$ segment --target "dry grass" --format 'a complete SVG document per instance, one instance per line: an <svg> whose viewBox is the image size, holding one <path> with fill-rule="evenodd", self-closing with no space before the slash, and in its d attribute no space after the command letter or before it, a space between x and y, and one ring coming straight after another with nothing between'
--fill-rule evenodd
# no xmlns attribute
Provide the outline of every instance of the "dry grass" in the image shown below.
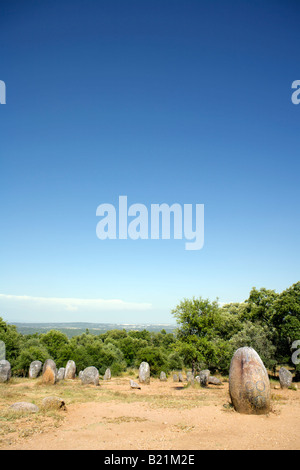
<svg viewBox="0 0 300 470"><path fill-rule="evenodd" d="M113 402L114 406L122 410L117 416L110 416L105 411L103 420L95 423L86 423L84 427L111 426L117 425L120 430L123 424L140 423L148 420L143 416L125 415L121 405L126 409L136 403L150 410L167 415L175 413L179 410L208 409L207 407L217 407L226 413L229 419L233 416L234 410L228 399L228 384L219 387L211 386L204 389L197 384L191 386L181 383L174 383L171 378L165 384L156 379L151 379L151 385L142 386L142 390L132 390L129 385L129 378L134 377L137 371L133 370L130 375L118 377L106 382L101 382L99 388L92 385L82 385L80 379L62 381L54 385L43 383L41 378L36 379L14 378L7 384L0 384L0 447L7 448L12 445L21 444L24 439L59 428L64 422L68 416L68 406L73 412L77 405L83 405L89 403L99 404L103 403L105 409L107 403ZM272 404L278 406L294 403L299 407L299 394L295 392L272 390ZM47 410L41 408L43 398L51 396L61 397L66 404L66 410ZM13 403L21 401L29 402L38 406L40 411L34 414L13 411L9 408ZM196 432L195 424L180 421L170 427L172 433L192 433Z"/></svg>
<svg viewBox="0 0 300 470"><path fill-rule="evenodd" d="M40 379L13 378L8 384L0 384L0 436L8 438L10 436L25 437L36 433L40 433L58 426L63 422L65 414L62 410L49 411L41 408L42 401L45 397L54 396L63 397L67 407L72 404L77 404L91 402L107 402L112 401L122 403L146 402L151 408L187 409L205 405L209 396L206 390L201 391L199 386L188 387L188 389L181 384L174 384L172 391L167 395L163 393L153 393L150 386L143 387L145 393L141 394L137 391L133 392L128 385L128 378L135 375L137 371L133 370L126 378L122 376L114 379L114 387L110 389L110 382L102 383L99 388L91 385L83 386L78 379L62 381L54 385L45 383ZM9 406L18 401L25 401L37 405L40 409L39 413L32 414L25 412L17 412L10 410ZM119 417L119 423L124 422L125 418ZM117 385L120 390L114 390Z"/></svg>

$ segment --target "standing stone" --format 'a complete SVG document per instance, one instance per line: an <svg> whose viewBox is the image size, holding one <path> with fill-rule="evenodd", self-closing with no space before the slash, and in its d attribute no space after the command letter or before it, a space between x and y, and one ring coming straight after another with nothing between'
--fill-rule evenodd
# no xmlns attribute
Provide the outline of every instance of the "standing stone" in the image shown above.
<svg viewBox="0 0 300 470"><path fill-rule="evenodd" d="M162 371L160 374L160 381L164 381L163 382L167 381L166 373Z"/></svg>
<svg viewBox="0 0 300 470"><path fill-rule="evenodd" d="M78 377L81 381L81 379L83 372L84 371L80 371L78 375Z"/></svg>
<svg viewBox="0 0 300 470"><path fill-rule="evenodd" d="M178 375L177 374L173 374L173 382L178 382L179 378L178 380Z"/></svg>
<svg viewBox="0 0 300 470"><path fill-rule="evenodd" d="M11 366L9 362L9 361L3 359L3 360L0 361L0 383L8 382L10 380L11 376Z"/></svg>
<svg viewBox="0 0 300 470"><path fill-rule="evenodd" d="M139 382L142 383L146 384L150 384L150 367L148 363L147 362L143 362L140 364L139 371Z"/></svg>
<svg viewBox="0 0 300 470"><path fill-rule="evenodd" d="M200 371L199 376L200 381L200 385L203 387L206 387L208 384L210 373L210 371L208 370L202 370L204 371Z"/></svg>
<svg viewBox="0 0 300 470"><path fill-rule="evenodd" d="M279 371L279 375L280 385L282 389L286 389L290 387L291 386L293 377L290 371L283 367L281 367L281 368Z"/></svg>
<svg viewBox="0 0 300 470"><path fill-rule="evenodd" d="M64 380L65 376L65 368L60 368L57 373L57 381L61 381Z"/></svg>
<svg viewBox="0 0 300 470"><path fill-rule="evenodd" d="M111 370L108 368L107 368L103 377L103 381L104 380L106 381L111 380Z"/></svg>
<svg viewBox="0 0 300 470"><path fill-rule="evenodd" d="M34 379L38 377L42 369L42 362L38 360L35 360L37 361L33 361L30 365L29 372L29 378L34 378Z"/></svg>
<svg viewBox="0 0 300 470"><path fill-rule="evenodd" d="M45 383L54 384L56 383L57 375L57 370L55 362L51 359L47 359L43 367L42 378L43 376L43 382Z"/></svg>
<svg viewBox="0 0 300 470"><path fill-rule="evenodd" d="M65 379L75 379L76 373L76 365L74 361L73 360L69 360L67 363L65 370Z"/></svg>
<svg viewBox="0 0 300 470"><path fill-rule="evenodd" d="M89 366L91 367L88 367L82 371L81 380L82 384L92 384L96 386L100 385L99 384L99 372L97 368L93 366Z"/></svg>
<svg viewBox="0 0 300 470"><path fill-rule="evenodd" d="M191 376L192 378L193 374L191 371L188 371L186 375L186 379L189 383Z"/></svg>
<svg viewBox="0 0 300 470"><path fill-rule="evenodd" d="M183 376L181 372L179 372L178 376L178 380L179 382L183 382L184 381Z"/></svg>
<svg viewBox="0 0 300 470"><path fill-rule="evenodd" d="M187 380L188 384L194 385L195 379L194 374L192 372L188 372L187 375Z"/></svg>
<svg viewBox="0 0 300 470"><path fill-rule="evenodd" d="M268 375L265 367L261 359L255 350L249 347L244 347L238 349L233 356L230 367L229 380L229 391L232 403L236 411L246 414L267 414L270 410L270 384Z"/></svg>

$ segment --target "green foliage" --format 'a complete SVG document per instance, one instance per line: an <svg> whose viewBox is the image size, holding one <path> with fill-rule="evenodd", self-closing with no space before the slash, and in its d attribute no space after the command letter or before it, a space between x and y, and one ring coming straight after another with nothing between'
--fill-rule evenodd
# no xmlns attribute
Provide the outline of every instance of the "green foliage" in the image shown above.
<svg viewBox="0 0 300 470"><path fill-rule="evenodd" d="M150 365L151 375L158 376L161 371L166 371L168 368L167 357L166 352L161 349L162 348L148 346L148 347L139 350L136 357L136 366L139 366L141 362L145 361Z"/></svg>
<svg viewBox="0 0 300 470"><path fill-rule="evenodd" d="M217 301L211 302L207 299L203 299L200 297L199 299L193 298L192 300L184 299L172 312L180 326L180 327L177 331L177 338L183 342L188 341L191 336L198 337L198 338L202 337L213 336L215 328L219 321L219 310Z"/></svg>
<svg viewBox="0 0 300 470"><path fill-rule="evenodd" d="M272 320L274 305L275 300L278 298L278 294L276 294L274 290L268 290L264 288L258 290L254 287L251 291L249 297L246 302L246 306L243 317L248 320L255 322L268 322Z"/></svg>
<svg viewBox="0 0 300 470"><path fill-rule="evenodd" d="M192 300L184 299L172 312L177 320L178 324L176 349L183 358L185 365L195 371L202 368L207 368L225 370L228 368L230 346L226 344L222 335L223 327L225 331L224 337L228 337L232 331L236 331L239 326L239 320L230 313L229 309L222 311L219 307L217 301L211 302L207 299L193 298Z"/></svg>
<svg viewBox="0 0 300 470"><path fill-rule="evenodd" d="M15 375L28 376L29 369L31 362L38 360L43 363L49 358L49 354L46 348L41 344L27 344L21 351L15 363L14 370Z"/></svg>
<svg viewBox="0 0 300 470"><path fill-rule="evenodd" d="M6 324L1 317L0 319L0 341L3 341L5 345L6 358L11 364L12 368L14 368L17 359L21 351L23 340L22 335L18 333L15 326Z"/></svg>
<svg viewBox="0 0 300 470"><path fill-rule="evenodd" d="M127 367L131 367L134 364L136 356L139 352L142 349L147 347L148 346L148 342L146 340L133 337L129 334L126 338L122 338L119 342L119 347L123 354L124 359L126 363Z"/></svg>
<svg viewBox="0 0 300 470"><path fill-rule="evenodd" d="M300 282L298 282L280 294L278 294L273 290L252 288L249 297L244 303L229 304L219 308L217 301L211 302L207 299L185 299L172 311L179 325L177 333L176 349L183 358L185 365L193 369L204 368L217 369L224 372L228 372L232 355L237 348L244 346L251 346L258 352L267 367L271 369L279 363L286 363L291 365L291 345L293 341L300 339Z"/></svg>
<svg viewBox="0 0 300 470"><path fill-rule="evenodd" d="M50 355L53 359L55 361L59 360L60 355L60 351L69 341L67 336L61 332L56 330L52 330L47 333L43 334L41 334L40 338L41 342L47 349Z"/></svg>
<svg viewBox="0 0 300 470"><path fill-rule="evenodd" d="M266 367L270 369L274 368L276 364L275 356L276 348L274 344L272 343L273 333L267 325L263 326L259 324L254 324L247 320L244 324L242 329L229 340L229 341L233 348L233 350L246 346L251 347L259 354Z"/></svg>
<svg viewBox="0 0 300 470"><path fill-rule="evenodd" d="M183 369L184 365L184 359L182 354L181 354L177 351L172 351L167 357L167 366L165 370L163 371L166 372L166 373L173 370L179 370Z"/></svg>

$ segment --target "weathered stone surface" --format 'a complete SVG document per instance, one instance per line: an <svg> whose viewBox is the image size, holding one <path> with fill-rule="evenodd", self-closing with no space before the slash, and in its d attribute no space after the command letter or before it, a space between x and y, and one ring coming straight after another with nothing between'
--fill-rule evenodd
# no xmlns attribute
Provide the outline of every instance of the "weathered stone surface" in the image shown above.
<svg viewBox="0 0 300 470"><path fill-rule="evenodd" d="M209 384L217 385L221 385L222 383L223 382L219 379L213 376L209 376L208 381Z"/></svg>
<svg viewBox="0 0 300 470"><path fill-rule="evenodd" d="M93 366L89 366L91 367L88 367L82 371L81 380L82 384L92 384L96 386L100 385L99 384L99 372L97 368Z"/></svg>
<svg viewBox="0 0 300 470"><path fill-rule="evenodd" d="M290 371L283 367L281 367L281 368L279 371L279 375L280 385L282 389L286 389L290 387L292 383L293 377Z"/></svg>
<svg viewBox="0 0 300 470"><path fill-rule="evenodd" d="M78 378L81 379L83 372L84 371L80 371L78 375Z"/></svg>
<svg viewBox="0 0 300 470"><path fill-rule="evenodd" d="M268 375L264 365L261 359L255 350L249 347L244 347L237 350L233 356L231 363L229 377L229 391L232 403L236 411L246 414L267 414L270 410L270 384Z"/></svg>
<svg viewBox="0 0 300 470"><path fill-rule="evenodd" d="M140 364L139 371L139 382L142 383L146 384L150 384L150 367L148 363L147 362L143 362Z"/></svg>
<svg viewBox="0 0 300 470"><path fill-rule="evenodd" d="M75 379L76 373L76 365L74 361L73 360L69 360L67 363L65 370L65 379Z"/></svg>
<svg viewBox="0 0 300 470"><path fill-rule="evenodd" d="M200 381L199 382L202 387L206 387L208 384L209 377L210 375L210 371L208 370L202 370L201 372L200 370L199 377Z"/></svg>
<svg viewBox="0 0 300 470"><path fill-rule="evenodd" d="M56 410L61 409L65 410L66 408L64 400L62 398L54 396L50 396L43 399L42 404L42 408L45 409L54 409Z"/></svg>
<svg viewBox="0 0 300 470"><path fill-rule="evenodd" d="M111 380L111 370L108 368L107 368L103 377L103 381L104 380L106 381Z"/></svg>
<svg viewBox="0 0 300 470"><path fill-rule="evenodd" d="M193 373L190 371L188 371L186 375L186 379L189 383L190 378L193 377Z"/></svg>
<svg viewBox="0 0 300 470"><path fill-rule="evenodd" d="M11 377L11 366L9 362L9 361L3 359L3 360L0 361L0 382L3 383L9 381Z"/></svg>
<svg viewBox="0 0 300 470"><path fill-rule="evenodd" d="M30 364L29 373L29 378L37 378L39 375L42 369L42 362L38 360L35 361L34 361Z"/></svg>
<svg viewBox="0 0 300 470"><path fill-rule="evenodd" d="M173 374L173 382L178 382L179 380L178 375L177 374Z"/></svg>
<svg viewBox="0 0 300 470"><path fill-rule="evenodd" d="M47 359L43 367L42 375L44 384L45 383L51 384L55 384L56 383L57 375L57 370L55 362L51 359Z"/></svg>
<svg viewBox="0 0 300 470"><path fill-rule="evenodd" d="M160 381L167 381L166 373L163 371L160 373Z"/></svg>
<svg viewBox="0 0 300 470"><path fill-rule="evenodd" d="M181 372L179 372L178 377L178 381L180 382L184 382L183 376Z"/></svg>
<svg viewBox="0 0 300 470"><path fill-rule="evenodd" d="M61 381L64 380L65 376L65 368L60 368L57 373L57 381Z"/></svg>
<svg viewBox="0 0 300 470"><path fill-rule="evenodd" d="M39 408L35 405L31 403L27 402L17 402L10 406L10 409L17 412L24 412L35 413L39 411Z"/></svg>
<svg viewBox="0 0 300 470"><path fill-rule="evenodd" d="M135 381L131 380L130 381L130 387L133 389L141 389L141 388Z"/></svg>
<svg viewBox="0 0 300 470"><path fill-rule="evenodd" d="M190 374L187 378L188 385L189 384L194 385L195 381L195 378L193 374Z"/></svg>

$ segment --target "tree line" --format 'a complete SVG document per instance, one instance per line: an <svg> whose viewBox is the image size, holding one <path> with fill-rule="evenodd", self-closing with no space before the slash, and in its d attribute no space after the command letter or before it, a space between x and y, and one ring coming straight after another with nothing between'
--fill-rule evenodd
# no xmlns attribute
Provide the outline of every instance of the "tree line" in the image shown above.
<svg viewBox="0 0 300 470"><path fill-rule="evenodd" d="M139 331L127 331L123 329L114 329L98 335L91 334L88 330L84 333L69 339L62 331L52 330L46 333L37 333L26 335L19 333L15 326L8 324L0 318L0 339L5 343L7 360L11 363L13 375L27 377L30 363L35 360L45 361L49 358L53 359L58 367L64 367L69 359L75 360L78 372L93 364L102 376L105 372L106 368L110 368L113 375L118 375L129 368L137 368L143 360L149 363L152 375L158 375L162 371L169 372L174 370L191 369L195 372L205 368L227 374L234 351L240 347L249 346L256 350L270 372L275 372L277 365L288 365L295 368L296 378L300 379L300 365L292 363L293 343L300 340L300 281L280 293L264 288L251 290L248 299L241 303L233 303L220 306L217 300L211 301L202 297L182 300L172 311L178 326L174 333L167 333L164 329L159 332Z"/></svg>

